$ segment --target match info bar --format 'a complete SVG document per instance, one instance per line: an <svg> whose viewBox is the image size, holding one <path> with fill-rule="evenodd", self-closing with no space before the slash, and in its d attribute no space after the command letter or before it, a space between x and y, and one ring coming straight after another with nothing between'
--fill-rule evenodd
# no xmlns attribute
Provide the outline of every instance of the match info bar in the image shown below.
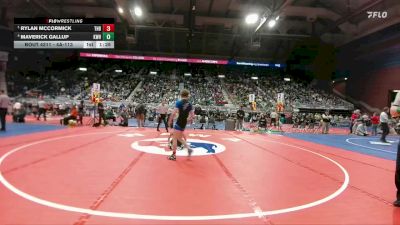
<svg viewBox="0 0 400 225"><path fill-rule="evenodd" d="M114 19L110 18L94 18L70 19L66 18L62 19L40 18L14 18L14 48L17 49L61 49L65 48L72 49L113 49L115 37L114 34Z"/></svg>

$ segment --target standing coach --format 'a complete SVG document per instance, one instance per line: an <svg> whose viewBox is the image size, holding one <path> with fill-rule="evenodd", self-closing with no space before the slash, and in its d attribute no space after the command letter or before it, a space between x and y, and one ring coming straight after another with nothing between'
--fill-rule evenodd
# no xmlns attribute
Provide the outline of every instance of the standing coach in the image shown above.
<svg viewBox="0 0 400 225"><path fill-rule="evenodd" d="M1 127L0 131L5 131L6 129L6 115L9 107L11 103L9 97L6 95L4 90L0 90L0 117Z"/></svg>
<svg viewBox="0 0 400 225"><path fill-rule="evenodd" d="M396 166L395 175L395 183L397 190L396 199L397 200L393 202L393 205L397 207L400 207L400 142L399 142L397 150ZM391 106L390 113L393 118L397 118L400 117L400 92L398 93L397 94L395 100L392 104Z"/></svg>

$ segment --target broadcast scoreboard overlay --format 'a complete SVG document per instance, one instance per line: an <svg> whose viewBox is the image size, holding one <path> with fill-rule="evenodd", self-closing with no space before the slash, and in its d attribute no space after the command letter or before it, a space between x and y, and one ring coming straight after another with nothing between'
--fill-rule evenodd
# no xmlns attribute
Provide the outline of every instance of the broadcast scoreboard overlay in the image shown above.
<svg viewBox="0 0 400 225"><path fill-rule="evenodd" d="M17 49L114 49L114 18L88 18L66 19L36 18L14 18L14 48Z"/></svg>

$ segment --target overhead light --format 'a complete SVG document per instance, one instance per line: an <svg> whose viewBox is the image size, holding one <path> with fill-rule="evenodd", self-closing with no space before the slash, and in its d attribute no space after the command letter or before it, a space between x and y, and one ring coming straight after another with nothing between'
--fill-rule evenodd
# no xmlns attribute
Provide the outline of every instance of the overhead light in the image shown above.
<svg viewBox="0 0 400 225"><path fill-rule="evenodd" d="M262 17L260 22L255 31L256 32L263 26L267 19L265 16L263 17Z"/></svg>
<svg viewBox="0 0 400 225"><path fill-rule="evenodd" d="M225 75L220 74L219 76L218 74L218 78L225 78Z"/></svg>
<svg viewBox="0 0 400 225"><path fill-rule="evenodd" d="M335 81L332 81L332 83L335 83Z"/></svg>
<svg viewBox="0 0 400 225"><path fill-rule="evenodd" d="M400 92L400 90L393 90L393 92Z"/></svg>
<svg viewBox="0 0 400 225"><path fill-rule="evenodd" d="M343 79L345 80L349 79L347 78L347 77Z"/></svg>
<svg viewBox="0 0 400 225"><path fill-rule="evenodd" d="M268 27L271 28L273 28L276 24L276 20L270 20L268 23Z"/></svg>
<svg viewBox="0 0 400 225"><path fill-rule="evenodd" d="M123 8L119 7L118 8L118 11L121 15L124 11Z"/></svg>
<svg viewBox="0 0 400 225"><path fill-rule="evenodd" d="M251 79L256 80L258 80L258 77L254 76L252 77L251 78Z"/></svg>
<svg viewBox="0 0 400 225"><path fill-rule="evenodd" d="M292 80L289 78L283 78L285 79L283 80L288 82Z"/></svg>
<svg viewBox="0 0 400 225"><path fill-rule="evenodd" d="M79 67L78 70L83 71L87 71L87 68L83 67Z"/></svg>
<svg viewBox="0 0 400 225"><path fill-rule="evenodd" d="M155 71L150 71L150 75L157 75L157 72Z"/></svg>
<svg viewBox="0 0 400 225"><path fill-rule="evenodd" d="M123 71L120 69L116 69L115 72L120 73Z"/></svg>
<svg viewBox="0 0 400 225"><path fill-rule="evenodd" d="M134 8L134 14L139 17L141 17L143 14L143 12L141 8L137 6Z"/></svg>
<svg viewBox="0 0 400 225"><path fill-rule="evenodd" d="M246 24L254 24L258 21L259 17L258 14L250 14L246 16L245 20Z"/></svg>
<svg viewBox="0 0 400 225"><path fill-rule="evenodd" d="M275 64L275 67L281 67L281 65L279 64Z"/></svg>
<svg viewBox="0 0 400 225"><path fill-rule="evenodd" d="M279 18L279 14L275 19L275 21L278 21L280 17Z"/></svg>
<svg viewBox="0 0 400 225"><path fill-rule="evenodd" d="M191 73L184 73L184 76L191 76Z"/></svg>

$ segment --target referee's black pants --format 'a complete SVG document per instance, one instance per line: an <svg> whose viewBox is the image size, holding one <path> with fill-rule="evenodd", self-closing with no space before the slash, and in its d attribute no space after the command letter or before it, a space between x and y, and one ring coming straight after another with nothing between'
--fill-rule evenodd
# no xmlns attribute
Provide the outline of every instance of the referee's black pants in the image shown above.
<svg viewBox="0 0 400 225"><path fill-rule="evenodd" d="M104 126L108 125L107 124L107 122L104 112L99 112L99 124L98 122L99 126L100 126L102 122L103 119L104 122Z"/></svg>
<svg viewBox="0 0 400 225"><path fill-rule="evenodd" d="M5 131L6 129L6 120L7 108L0 108L0 116L1 128L0 130Z"/></svg>
<svg viewBox="0 0 400 225"><path fill-rule="evenodd" d="M386 137L389 133L389 127L388 123L381 123L382 133L381 139L379 139L383 142L386 142Z"/></svg>
<svg viewBox="0 0 400 225"><path fill-rule="evenodd" d="M40 120L40 116L43 115L45 122L46 120L46 116L47 110L44 108L39 108L38 113L37 121L38 120Z"/></svg>
<svg viewBox="0 0 400 225"><path fill-rule="evenodd" d="M160 114L160 118L158 120L157 130L159 130L160 125L163 120L165 127L168 133L168 126L166 118L167 115L165 114Z"/></svg>

